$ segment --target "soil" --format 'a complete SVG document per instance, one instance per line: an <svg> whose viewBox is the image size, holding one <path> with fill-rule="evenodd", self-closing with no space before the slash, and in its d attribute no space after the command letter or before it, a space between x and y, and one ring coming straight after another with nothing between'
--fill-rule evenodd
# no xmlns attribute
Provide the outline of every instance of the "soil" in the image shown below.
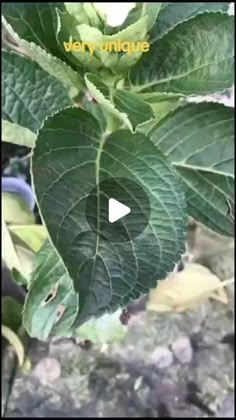
<svg viewBox="0 0 236 420"><path fill-rule="evenodd" d="M131 318L128 325L128 332L123 342L82 347L73 340L56 340L46 343L30 340L28 352L32 367L29 373L23 373L17 368L15 372L12 350L5 352L3 377L5 393L3 397L4 417L164 417L184 418L215 417L234 417L234 327L233 323L234 311L233 297L234 287L228 289L229 301L227 305L211 300L206 301L195 309L184 313L158 313L143 311ZM223 271L228 277L233 275L231 242L219 237L210 235L204 230L200 229L193 250L201 260L198 246L200 242L203 250L211 244L213 252L222 253L221 265L212 267L213 271L219 271L222 276L222 264L228 265Z"/></svg>

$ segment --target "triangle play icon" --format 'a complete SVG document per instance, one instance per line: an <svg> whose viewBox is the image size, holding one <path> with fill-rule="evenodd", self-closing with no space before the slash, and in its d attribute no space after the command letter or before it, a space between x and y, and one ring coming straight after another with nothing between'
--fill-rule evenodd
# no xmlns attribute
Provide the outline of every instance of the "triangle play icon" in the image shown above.
<svg viewBox="0 0 236 420"><path fill-rule="evenodd" d="M109 213L108 218L110 223L113 223L118 220L122 218L131 212L131 209L127 206L118 201L118 200L112 198L110 199L109 200Z"/></svg>

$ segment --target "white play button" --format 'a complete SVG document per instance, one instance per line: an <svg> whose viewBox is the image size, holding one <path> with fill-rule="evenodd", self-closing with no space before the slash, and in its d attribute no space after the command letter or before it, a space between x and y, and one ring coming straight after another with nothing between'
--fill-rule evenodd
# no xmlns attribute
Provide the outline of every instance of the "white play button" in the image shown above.
<svg viewBox="0 0 236 420"><path fill-rule="evenodd" d="M111 198L110 200L109 198L109 213L108 218L110 223L112 223L122 218L131 212L131 209L127 206L123 204L115 199Z"/></svg>

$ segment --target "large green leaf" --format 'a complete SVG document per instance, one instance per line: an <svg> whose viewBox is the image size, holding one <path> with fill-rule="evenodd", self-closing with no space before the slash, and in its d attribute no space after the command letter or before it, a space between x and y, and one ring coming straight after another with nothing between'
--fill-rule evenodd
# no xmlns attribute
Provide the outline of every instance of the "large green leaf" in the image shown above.
<svg viewBox="0 0 236 420"><path fill-rule="evenodd" d="M234 110L221 104L213 103L202 103L200 104L189 104L174 111L154 126L149 133L151 139L171 161L181 173L185 186L188 211L193 217L219 233L227 235L233 235L233 223L227 214L227 199L232 200L233 194L234 178Z"/></svg>
<svg viewBox="0 0 236 420"><path fill-rule="evenodd" d="M3 52L2 55L3 70L2 79L2 110L3 118L8 121L29 129L36 133L41 125L43 120L46 116L54 113L60 109L71 105L71 101L64 86L52 76L48 74L35 63L27 58L16 55L15 53Z"/></svg>
<svg viewBox="0 0 236 420"><path fill-rule="evenodd" d="M13 29L10 24L7 23L3 16L3 23L4 25L19 47L35 61L47 72L51 75L55 77L64 84L70 87L74 86L79 89L83 88L84 86L83 80L81 76L78 71L76 71L65 62L59 58L52 55L38 45L33 42L29 42L25 40L20 38L18 35Z"/></svg>
<svg viewBox="0 0 236 420"><path fill-rule="evenodd" d="M126 328L122 325L119 319L120 313L119 311L111 315L106 314L97 319L92 319L88 321L82 326L78 328L76 324L76 316L78 312L78 296L74 290L72 281L69 277L63 263L49 241L46 241L36 257L35 262L34 272L32 273L30 289L25 303L23 321L26 329L30 336L35 337L41 340L46 340L49 336L66 337L74 337L83 340L87 339L97 343L102 343L115 340L121 340L126 332Z"/></svg>
<svg viewBox="0 0 236 420"><path fill-rule="evenodd" d="M208 11L208 12L217 11L227 12L229 8L230 2L191 2L172 2L170 3L162 3L162 7L159 13L151 32L150 39L151 37L151 43L159 39L172 29L177 25L182 22L186 21L199 14Z"/></svg>
<svg viewBox="0 0 236 420"><path fill-rule="evenodd" d="M170 271L183 252L186 227L185 202L180 179L172 166L168 164L165 158L149 139L142 134L133 134L126 130L118 131L106 137L94 117L82 109L67 109L46 120L39 133L32 159L33 182L40 210L52 241L63 260L68 272L74 283L75 290L79 293L79 311L78 324L82 323L91 316L98 316L107 311L113 311L146 292ZM148 195L152 211L149 222L143 233L134 239L125 243L111 243L97 236L89 227L85 212L85 200L93 187L109 177L123 177L140 184ZM98 224L101 215L98 206ZM137 203L142 212L142 203Z"/></svg>
<svg viewBox="0 0 236 420"><path fill-rule="evenodd" d="M220 12L200 14L193 18L177 26L161 39L155 42L147 53L144 54L142 58L130 71L130 81L136 91L144 93L153 92L166 92L179 93L185 95L202 95L224 90L231 87L233 83L234 44L233 27L234 18Z"/></svg>
<svg viewBox="0 0 236 420"><path fill-rule="evenodd" d="M133 95L132 93L119 89L114 89L110 88L96 75L89 73L87 73L85 78L87 86L93 98L102 106L108 111L110 112L122 122L129 128L135 130L138 124L140 124L154 117L154 114L152 110L150 105L146 103L136 95Z"/></svg>
<svg viewBox="0 0 236 420"><path fill-rule="evenodd" d="M8 3L4 2L2 9L2 13L6 20L12 27L14 31L18 34L20 38L29 42L32 42L56 56L61 56L59 47L57 43L56 36L57 23L56 8L64 9L63 3L56 2L54 3L41 3L37 2L33 3L17 2L10 2Z"/></svg>

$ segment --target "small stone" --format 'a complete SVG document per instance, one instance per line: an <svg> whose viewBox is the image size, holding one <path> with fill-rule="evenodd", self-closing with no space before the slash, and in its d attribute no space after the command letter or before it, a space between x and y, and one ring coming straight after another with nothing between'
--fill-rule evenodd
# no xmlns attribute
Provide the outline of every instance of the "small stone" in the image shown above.
<svg viewBox="0 0 236 420"><path fill-rule="evenodd" d="M143 377L141 376L137 378L134 384L134 390L137 391L141 386L143 381Z"/></svg>
<svg viewBox="0 0 236 420"><path fill-rule="evenodd" d="M181 364L187 364L191 362L193 352L190 340L188 337L179 337L172 345L172 350L175 356Z"/></svg>
<svg viewBox="0 0 236 420"><path fill-rule="evenodd" d="M41 384L45 385L49 383L54 381L60 377L61 373L61 366L57 359L51 358L43 358L35 367L33 371L33 376L35 376L41 383Z"/></svg>
<svg viewBox="0 0 236 420"><path fill-rule="evenodd" d="M163 369L169 367L173 362L173 355L171 351L166 347L158 346L151 355L151 363L155 364L158 368Z"/></svg>

